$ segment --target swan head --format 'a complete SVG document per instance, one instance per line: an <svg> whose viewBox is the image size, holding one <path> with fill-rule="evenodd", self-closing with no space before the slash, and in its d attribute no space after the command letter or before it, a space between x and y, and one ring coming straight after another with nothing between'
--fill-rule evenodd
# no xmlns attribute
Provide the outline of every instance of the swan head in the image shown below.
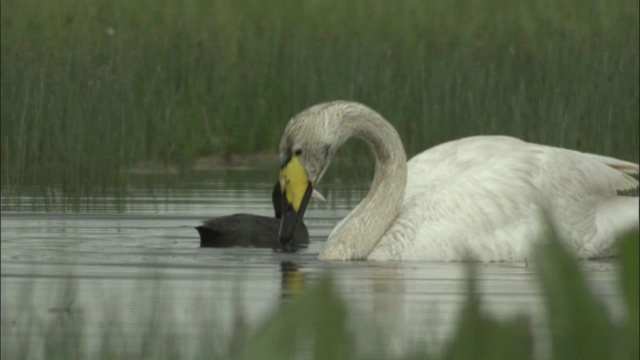
<svg viewBox="0 0 640 360"><path fill-rule="evenodd" d="M347 120L365 109L371 111L363 105L357 103L341 101L337 101L313 106L296 115L288 122L280 142L280 185L283 201L283 207L279 239L284 248L291 243L296 228L303 218L309 199L318 196L314 189L325 173L336 151L352 134L348 131Z"/></svg>

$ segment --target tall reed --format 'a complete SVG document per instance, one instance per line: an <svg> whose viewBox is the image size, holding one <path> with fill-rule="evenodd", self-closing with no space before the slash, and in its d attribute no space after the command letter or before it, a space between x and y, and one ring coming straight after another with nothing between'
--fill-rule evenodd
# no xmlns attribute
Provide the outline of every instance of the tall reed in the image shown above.
<svg viewBox="0 0 640 360"><path fill-rule="evenodd" d="M378 110L398 128L410 155L439 142L467 135L495 133L513 135L532 141L638 160L639 58L638 1L624 0L517 1L513 2L465 0L445 1L278 1L130 1L72 0L47 1L26 0L1 2L1 163L2 186L55 184L71 191L116 186L123 181L120 171L140 161L183 162L202 156L275 152L283 126L291 115L314 103L341 98L361 101Z"/></svg>

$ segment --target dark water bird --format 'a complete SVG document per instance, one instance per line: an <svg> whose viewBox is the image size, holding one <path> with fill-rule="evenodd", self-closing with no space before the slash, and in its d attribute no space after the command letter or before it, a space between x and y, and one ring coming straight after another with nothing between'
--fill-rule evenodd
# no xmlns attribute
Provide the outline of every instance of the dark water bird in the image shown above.
<svg viewBox="0 0 640 360"><path fill-rule="evenodd" d="M283 205L279 181L277 182L272 193L272 201L275 212L275 217L271 217L248 214L236 214L209 219L196 228L200 236L200 246L221 248L228 247L251 247L280 249L281 245L278 239L282 214L288 208L285 197ZM308 229L301 220L294 232L293 241L294 247L306 247L309 242Z"/></svg>

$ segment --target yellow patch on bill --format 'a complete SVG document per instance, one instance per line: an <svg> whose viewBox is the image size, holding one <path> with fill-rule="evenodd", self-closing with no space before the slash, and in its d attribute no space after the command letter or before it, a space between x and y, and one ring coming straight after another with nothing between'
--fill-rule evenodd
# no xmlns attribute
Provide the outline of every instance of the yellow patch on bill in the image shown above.
<svg viewBox="0 0 640 360"><path fill-rule="evenodd" d="M293 156L283 169L281 169L279 179L281 190L285 191L287 200L293 207L296 212L298 212L308 186L308 178L305 169L301 164L297 156Z"/></svg>

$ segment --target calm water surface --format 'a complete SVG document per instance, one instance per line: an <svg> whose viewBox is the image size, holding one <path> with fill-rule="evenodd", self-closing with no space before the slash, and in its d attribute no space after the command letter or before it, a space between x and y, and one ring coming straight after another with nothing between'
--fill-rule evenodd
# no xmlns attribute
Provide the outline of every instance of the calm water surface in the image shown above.
<svg viewBox="0 0 640 360"><path fill-rule="evenodd" d="M331 263L317 261L317 255L332 228L366 194L366 185L320 188L328 202L311 204L305 218L311 237L309 248L293 254L275 252L269 249L230 248L226 249L200 249L195 226L207 218L241 212L273 216L270 200L271 182L257 180L241 184L217 180L214 175L210 180L190 182L188 186L152 191L145 188L129 188L125 199L94 197L90 211L68 212L46 203L39 197L24 197L2 196L2 308L3 336L31 337L37 343L43 334L33 330L33 317L46 321L64 312L80 316L89 334L103 332L105 326L121 326L136 336L135 329L146 328L136 315L158 302L176 334L197 338L203 334L221 338L228 337L239 320L253 328L270 316L284 298L302 284L308 284L328 273L333 276L339 293L353 309L353 323L372 322L384 333L391 350L400 352L427 344L432 349L449 336L464 298L465 264L424 262L396 263L357 262ZM545 351L545 322L540 292L531 264L519 263L478 264L479 289L484 309L501 317L528 314L538 336L537 351ZM592 288L615 316L621 316L622 299L617 285L615 264L610 261L582 262ZM282 262L294 263L298 270L286 272L282 270ZM215 318L215 324L203 322L201 318ZM69 285L74 296L68 299ZM114 202L119 202L118 210L114 210Z"/></svg>

